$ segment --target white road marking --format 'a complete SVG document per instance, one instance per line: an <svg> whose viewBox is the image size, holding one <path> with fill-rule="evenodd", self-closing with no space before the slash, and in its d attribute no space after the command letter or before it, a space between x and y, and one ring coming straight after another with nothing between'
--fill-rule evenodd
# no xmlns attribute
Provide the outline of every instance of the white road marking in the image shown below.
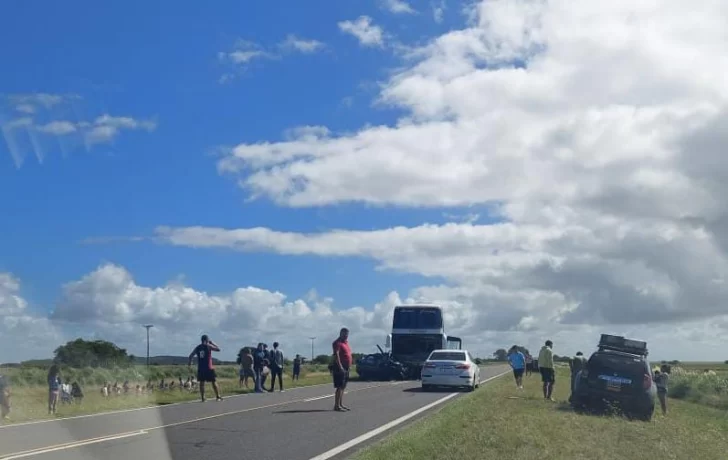
<svg viewBox="0 0 728 460"><path fill-rule="evenodd" d="M174 427L227 416L240 414L257 410L277 407L299 403L307 402L306 398L287 401L261 406L231 411L193 419L146 428L130 432L109 435L101 437L75 441L19 452L11 453L4 456L0 455L0 460L9 460L28 457L45 453L74 448L92 444L145 434L151 431ZM349 392L356 392L389 385L389 383L383 383L354 389Z"/></svg>
<svg viewBox="0 0 728 460"><path fill-rule="evenodd" d="M361 435L328 451L311 458L310 460L327 460L340 454L390 429L395 427L420 414L461 394L462 393L451 393L446 396L390 422L375 429ZM502 373L484 380L481 380L480 383L486 383L509 373L508 371Z"/></svg>
<svg viewBox="0 0 728 460"><path fill-rule="evenodd" d="M305 399L304 402L309 402L324 399L330 398L334 396L335 395L326 395L324 396L316 397Z"/></svg>
<svg viewBox="0 0 728 460"><path fill-rule="evenodd" d="M111 415L132 412L154 409L160 409L187 404L199 403L199 399L195 400L160 405L153 405L136 408L118 410L82 415L42 420L17 423L12 423L5 425L0 425L0 430L9 428L55 422L62 422L67 420L71 420L95 417ZM290 388L288 391L332 385L329 383L303 386ZM225 396L225 400L244 396L254 395L256 393L245 393L243 394Z"/></svg>
<svg viewBox="0 0 728 460"><path fill-rule="evenodd" d="M139 430L138 431L103 437L88 439L88 440L65 443L45 448L40 448L12 454L0 457L3 460L12 460L24 458L69 449L76 448L88 445L115 440L148 434L146 430Z"/></svg>

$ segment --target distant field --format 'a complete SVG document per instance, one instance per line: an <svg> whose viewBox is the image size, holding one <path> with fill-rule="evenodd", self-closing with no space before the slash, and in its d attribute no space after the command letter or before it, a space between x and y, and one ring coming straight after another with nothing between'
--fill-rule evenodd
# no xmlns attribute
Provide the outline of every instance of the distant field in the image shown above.
<svg viewBox="0 0 728 460"><path fill-rule="evenodd" d="M150 376L156 385L163 377L167 381L181 377L185 380L188 374L187 366L152 366L149 375L143 365L135 368L118 370L92 369L63 369L64 381L70 382L79 381L85 394L82 404L58 404L55 418L158 405L162 405L199 399L199 392L181 391L177 388L165 391L156 390L150 394L137 395L133 390L127 395L102 396L100 389L104 382L123 384L124 380L128 379L133 389L138 384L145 384ZM47 412L47 389L45 383L45 369L0 369L0 373L11 376L12 388L12 409L9 420L4 423L11 423L52 418ZM284 376L284 388L290 388L328 383L332 380L325 366L303 366L300 381L294 382L290 380L290 368ZM223 396L249 393L251 391L239 387L237 366L217 366L216 369ZM208 383L205 389L208 397L215 396L211 387ZM270 380L266 380L266 386L270 385ZM357 377L354 371L352 377Z"/></svg>
<svg viewBox="0 0 728 460"><path fill-rule="evenodd" d="M355 460L431 460L452 460L490 458L502 460L562 459L617 460L630 460L643 458L725 460L728 449L728 421L725 411L685 401L670 399L668 417L663 417L658 410L651 423L631 421L615 416L578 415L572 412L566 402L569 396L568 371L562 367L558 370L555 394L556 402L543 401L540 378L535 374L525 379L525 391L516 390L510 374L498 379L446 406L436 414L417 422L410 427L355 456Z"/></svg>

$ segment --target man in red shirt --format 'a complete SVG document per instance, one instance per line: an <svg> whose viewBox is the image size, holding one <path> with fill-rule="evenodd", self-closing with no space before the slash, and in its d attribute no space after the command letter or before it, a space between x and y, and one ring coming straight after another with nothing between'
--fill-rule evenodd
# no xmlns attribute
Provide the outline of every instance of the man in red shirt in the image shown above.
<svg viewBox="0 0 728 460"><path fill-rule="evenodd" d="M346 328L341 328L339 337L333 343L333 368L332 370L334 386L336 390L335 395L335 411L350 411L348 407L344 406L342 401L344 392L349 378L349 372L352 362L352 355L350 347L348 343L349 330Z"/></svg>

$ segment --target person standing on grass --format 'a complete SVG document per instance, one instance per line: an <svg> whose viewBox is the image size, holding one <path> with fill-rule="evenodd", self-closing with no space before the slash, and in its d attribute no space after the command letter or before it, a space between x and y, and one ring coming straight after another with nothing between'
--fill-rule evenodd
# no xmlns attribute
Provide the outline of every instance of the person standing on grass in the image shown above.
<svg viewBox="0 0 728 460"><path fill-rule="evenodd" d="M249 348L245 347L242 351L240 358L241 370L240 368L241 383L246 389L250 389L248 383L249 378L253 378L255 384L255 375L253 370L254 360Z"/></svg>
<svg viewBox="0 0 728 460"><path fill-rule="evenodd" d="M262 374L264 366L265 356L264 348L263 347L263 343L258 343L257 349L253 355L253 365L255 384L255 393L262 393Z"/></svg>
<svg viewBox="0 0 728 460"><path fill-rule="evenodd" d="M301 362L302 362L301 358L299 354L298 353L293 361L293 363L292 380L295 381L299 380L301 369Z"/></svg>
<svg viewBox="0 0 728 460"><path fill-rule="evenodd" d="M521 390L523 389L523 385L522 381L525 370L526 363L526 359L524 355L518 348L515 344L510 350L508 357L509 364L511 365L513 372L517 388Z"/></svg>
<svg viewBox="0 0 728 460"><path fill-rule="evenodd" d="M274 341L273 346L273 350L270 351L269 355L271 375L271 384L269 392L273 392L275 387L276 377L278 377L279 385L279 391L283 393L283 384L282 380L284 363L284 357L282 352L279 348L279 343Z"/></svg>
<svg viewBox="0 0 728 460"><path fill-rule="evenodd" d="M587 361L582 352L578 351L575 357L571 359L569 363L571 375L571 393L573 393L575 389L576 381L578 375L586 366Z"/></svg>
<svg viewBox="0 0 728 460"><path fill-rule="evenodd" d="M220 348L206 335L202 335L200 344L195 347L189 357L188 367L191 369L193 357L197 355L198 361L198 367L197 378L200 384L200 391L201 401L205 403L205 382L211 382L215 393L217 401L222 401L218 384L216 380L216 373L214 367L212 356L212 351L221 352Z"/></svg>
<svg viewBox="0 0 728 460"><path fill-rule="evenodd" d="M348 411L351 409L343 405L343 396L349 377L349 372L352 361L352 356L351 349L348 342L349 332L348 328L342 328L338 338L332 343L333 351L332 376L335 389L335 402L334 411Z"/></svg>
<svg viewBox="0 0 728 460"><path fill-rule="evenodd" d="M658 398L660 403L663 415L667 415L667 396L669 376L669 367L666 365L662 365L659 371L655 371L654 380L656 385Z"/></svg>
<svg viewBox="0 0 728 460"><path fill-rule="evenodd" d="M50 368L47 376L47 380L49 388L48 411L49 415L56 413L56 407L62 382L61 381L60 369L59 369L58 365L54 364Z"/></svg>
<svg viewBox="0 0 728 460"><path fill-rule="evenodd" d="M0 375L0 420L4 420L8 418L10 411L11 407L10 400L10 383L7 377Z"/></svg>
<svg viewBox="0 0 728 460"><path fill-rule="evenodd" d="M553 401L552 393L555 382L555 373L552 348L554 343L550 340L547 340L539 352L538 361L539 370L542 378L544 398L548 400Z"/></svg>
<svg viewBox="0 0 728 460"><path fill-rule="evenodd" d="M533 368L533 361L532 357L530 353L525 356L526 360L526 373L525 371L526 376L530 376L532 372Z"/></svg>

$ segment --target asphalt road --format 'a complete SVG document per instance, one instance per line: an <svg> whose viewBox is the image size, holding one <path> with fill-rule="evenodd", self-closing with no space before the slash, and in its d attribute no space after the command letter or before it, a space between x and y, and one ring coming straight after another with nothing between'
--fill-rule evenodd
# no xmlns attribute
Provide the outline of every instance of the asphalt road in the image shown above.
<svg viewBox="0 0 728 460"><path fill-rule="evenodd" d="M154 408L0 427L0 460L27 458L37 460L120 460L124 459L185 460L211 459L220 460L308 460L426 406L450 394L446 392L420 392L418 382L350 382L344 402L353 410L345 413L333 411L333 389L331 384L293 389L283 393L242 395L228 398L221 402L214 401L185 403ZM481 381L509 370L502 366L489 366L481 369ZM343 458L366 444L362 443L338 454L336 458ZM447 401L457 400L458 394Z"/></svg>

